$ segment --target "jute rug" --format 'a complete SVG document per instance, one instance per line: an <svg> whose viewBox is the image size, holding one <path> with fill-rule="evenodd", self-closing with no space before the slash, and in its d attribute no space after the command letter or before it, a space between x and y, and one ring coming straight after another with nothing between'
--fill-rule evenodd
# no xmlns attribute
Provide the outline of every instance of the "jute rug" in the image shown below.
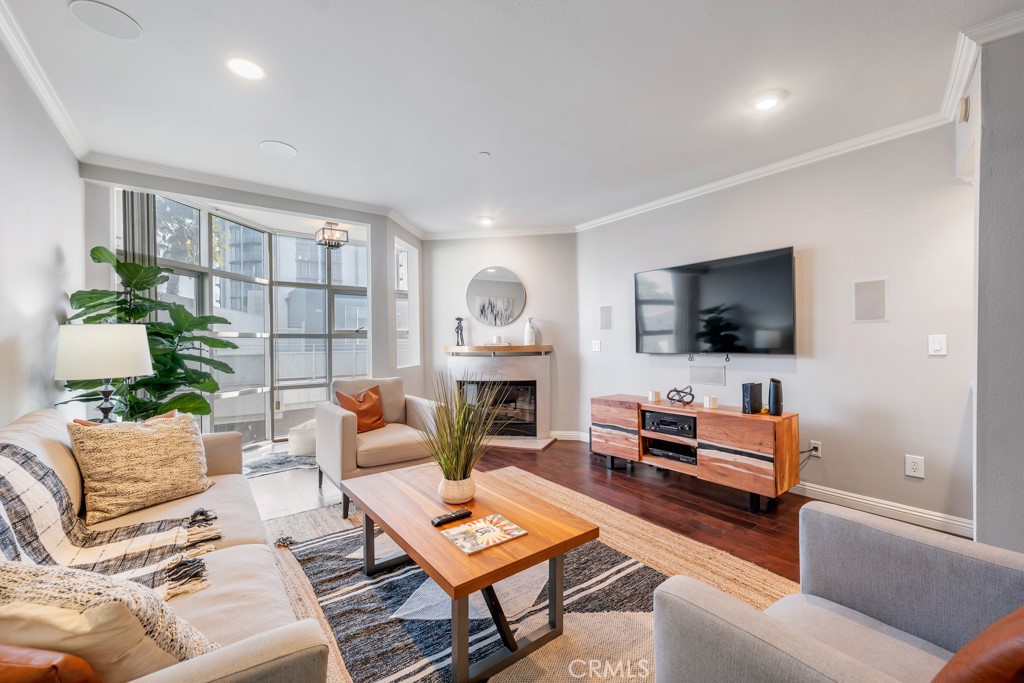
<svg viewBox="0 0 1024 683"><path fill-rule="evenodd" d="M799 591L797 584L719 550L674 533L524 471L509 467L489 473L601 526L601 540L578 549L566 558L566 634L491 680L498 682L574 680L566 664L573 659L606 658L653 662L651 595L664 576L683 574L708 583L761 610L786 595ZM329 681L338 682L373 680L444 680L448 604L413 564L377 576L375 584L360 586L356 599L337 600L338 595L352 594L355 583L367 584L361 573L361 515L343 519L338 505L265 522L270 540L290 535L294 550L279 548L275 554L297 617L318 619L325 631L341 641L342 649L332 642ZM546 603L545 577L540 572L505 588L508 613L518 613L512 627L524 632L541 624ZM493 628L485 618L471 621L481 653L494 647ZM384 642L389 654L386 662L375 661ZM377 543L380 555L390 551L386 542ZM342 658L343 649L351 669Z"/></svg>

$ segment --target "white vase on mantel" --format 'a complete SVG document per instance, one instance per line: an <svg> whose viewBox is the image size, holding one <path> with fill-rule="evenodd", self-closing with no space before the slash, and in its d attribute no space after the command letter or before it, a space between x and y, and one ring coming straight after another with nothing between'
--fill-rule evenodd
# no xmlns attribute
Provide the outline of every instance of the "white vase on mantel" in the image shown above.
<svg viewBox="0 0 1024 683"><path fill-rule="evenodd" d="M524 331L524 345L529 346L536 345L536 337L537 329L533 322L533 318L529 316Z"/></svg>
<svg viewBox="0 0 1024 683"><path fill-rule="evenodd" d="M445 503L454 504L460 504L472 500L475 495L476 489L476 483L471 474L468 478L461 480L450 480L442 477L438 486L438 493L440 497Z"/></svg>

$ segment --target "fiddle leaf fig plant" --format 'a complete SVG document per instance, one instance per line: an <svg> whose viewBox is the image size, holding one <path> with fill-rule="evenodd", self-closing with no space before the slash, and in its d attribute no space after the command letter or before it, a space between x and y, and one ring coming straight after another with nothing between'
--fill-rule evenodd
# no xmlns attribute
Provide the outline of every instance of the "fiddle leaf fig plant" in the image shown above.
<svg viewBox="0 0 1024 683"><path fill-rule="evenodd" d="M229 324L230 320L217 316L195 316L181 303L157 300L146 295L154 288L169 281L172 276L172 269L123 261L107 248L95 246L90 253L93 262L110 264L120 281L120 291L94 289L78 291L71 295L71 307L77 311L67 322L79 320L86 324L117 323L145 324L155 374L146 377L113 379L115 407L114 412L126 420L142 420L173 410L199 415L210 414L210 401L202 394L212 394L220 389L212 371L233 374L233 369L225 362L202 354L203 349L234 349L238 346L229 340L209 335L211 324ZM102 380L66 381L67 390L84 391L67 402L97 402L103 400L98 390ZM165 313L166 320L152 321L161 312Z"/></svg>

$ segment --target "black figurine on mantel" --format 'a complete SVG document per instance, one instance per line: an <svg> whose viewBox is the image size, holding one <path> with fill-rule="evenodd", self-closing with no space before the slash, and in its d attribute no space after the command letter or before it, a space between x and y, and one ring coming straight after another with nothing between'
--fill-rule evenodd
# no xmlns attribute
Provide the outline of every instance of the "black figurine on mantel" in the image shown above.
<svg viewBox="0 0 1024 683"><path fill-rule="evenodd" d="M456 317L457 324L455 329L456 337L456 346L465 346L464 338L463 333L464 330L463 325L463 317Z"/></svg>

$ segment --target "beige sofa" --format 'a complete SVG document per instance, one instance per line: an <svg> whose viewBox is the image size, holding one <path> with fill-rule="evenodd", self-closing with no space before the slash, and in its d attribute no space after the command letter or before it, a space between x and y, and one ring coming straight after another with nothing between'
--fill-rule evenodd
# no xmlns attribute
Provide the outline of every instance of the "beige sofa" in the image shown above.
<svg viewBox="0 0 1024 683"><path fill-rule="evenodd" d="M423 432L433 423L435 403L427 399L406 395L402 378L336 380L332 386L332 401L319 403L316 408L316 460L319 470L319 480L321 487L324 475L340 488L342 481L365 475L433 461L423 440ZM340 407L335 399L336 391L353 395L379 385L384 419L388 426L368 432L357 434L357 418L355 414ZM350 500L343 492L343 515L348 518Z"/></svg>
<svg viewBox="0 0 1024 683"><path fill-rule="evenodd" d="M147 683L275 681L325 681L328 651L326 636L315 620L297 620L290 604L248 484L242 473L241 435L234 433L204 435L208 472L215 484L202 493L140 510L93 527L103 529L152 520L186 517L200 507L215 511L224 537L214 542L218 549L204 556L211 585L204 590L171 598L169 602L176 612L221 646L220 650L178 664L139 679ZM76 508L81 509L83 497L82 478L70 447L65 419L55 410L41 410L26 415L0 431L0 443L12 443L30 451L52 468L63 481Z"/></svg>

